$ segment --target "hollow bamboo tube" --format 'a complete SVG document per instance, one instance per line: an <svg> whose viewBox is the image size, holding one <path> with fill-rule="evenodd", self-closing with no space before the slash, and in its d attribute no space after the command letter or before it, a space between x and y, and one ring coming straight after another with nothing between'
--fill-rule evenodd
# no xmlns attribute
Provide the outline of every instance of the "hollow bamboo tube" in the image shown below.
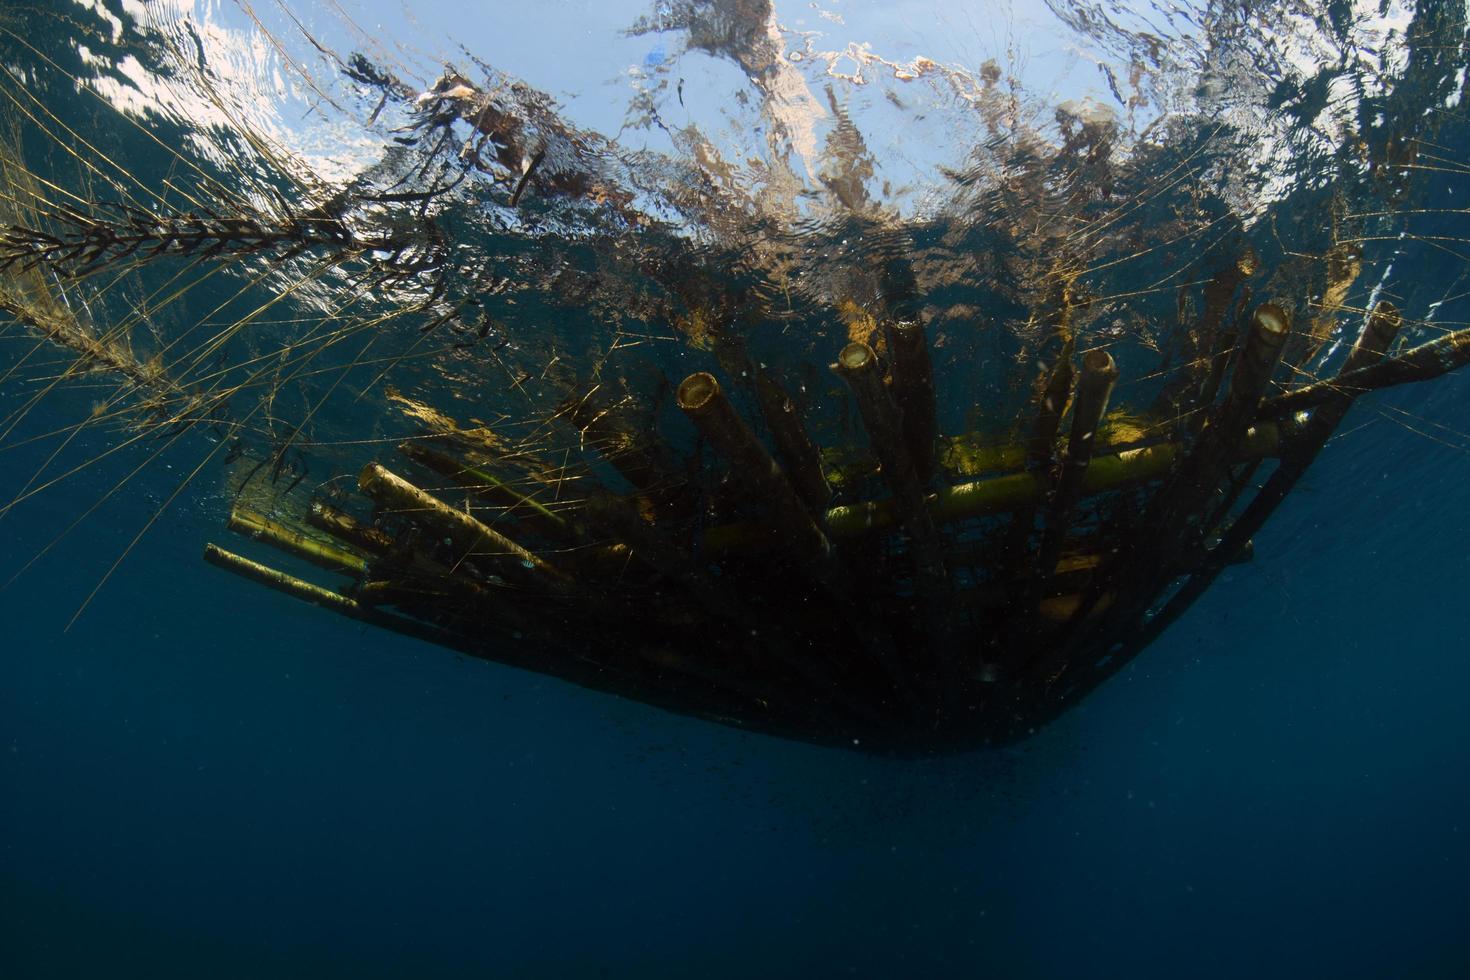
<svg viewBox="0 0 1470 980"><path fill-rule="evenodd" d="M203 557L207 563L302 601L325 608L344 616L435 644L463 650L465 644L451 633L424 623L384 613L330 590L253 561L212 544L206 544Z"/></svg>
<svg viewBox="0 0 1470 980"><path fill-rule="evenodd" d="M1064 543L1073 511L1082 493L1084 480L1092 459L1097 430L1118 376L1118 370L1112 356L1105 350L1095 349L1083 354L1081 372L1073 402L1073 416L1066 456L1049 505L1037 569L1039 577L1050 578L1053 574Z"/></svg>
<svg viewBox="0 0 1470 980"><path fill-rule="evenodd" d="M510 515L542 533L565 540L575 537L574 530L563 518L533 498L515 489L491 473L482 468L467 464L449 455L419 443L405 442L397 447L399 453L430 470L452 480L487 500L505 507Z"/></svg>
<svg viewBox="0 0 1470 980"><path fill-rule="evenodd" d="M902 427L906 445L920 484L927 484L933 474L937 433L936 405L931 357L926 342L922 323L916 319L904 319L889 324L886 333L891 359L891 392L902 414Z"/></svg>
<svg viewBox="0 0 1470 980"><path fill-rule="evenodd" d="M675 469L663 456L657 443L652 445L629 428L613 409L604 408L590 397L584 397L573 401L566 406L566 416L588 445L597 451L632 487L664 506L669 504L681 480L674 476Z"/></svg>
<svg viewBox="0 0 1470 980"><path fill-rule="evenodd" d="M1164 560L1156 572L1166 575L1172 573L1172 564L1187 541L1186 528L1193 526L1204 532L1196 514L1227 472L1230 462L1239 456L1238 446L1244 438L1282 353L1290 328L1290 318L1284 309L1269 302L1257 308L1241 348L1226 398L1191 452L1182 462L1180 471L1157 508L1153 526L1162 543Z"/></svg>
<svg viewBox="0 0 1470 980"><path fill-rule="evenodd" d="M388 554L395 546L395 540L383 531L361 522L349 514L323 501L312 501L307 513L307 523L373 555Z"/></svg>
<svg viewBox="0 0 1470 980"><path fill-rule="evenodd" d="M1043 502L1049 486L1033 473L1022 471L941 488L927 502L934 521L941 524L1004 513ZM1093 457L1082 481L1081 497L1165 479L1172 472L1179 455L1179 444L1169 442ZM890 529L900 522L893 500L883 499L833 507L826 512L825 528L833 539L853 539ZM710 557L758 554L769 549L768 534L757 525L745 522L712 527L705 532L704 549ZM1286 435L1307 419L1305 413L1275 422L1261 422L1249 428L1237 459L1242 461L1277 455Z"/></svg>
<svg viewBox="0 0 1470 980"><path fill-rule="evenodd" d="M1137 632L1137 636L1119 656L1127 659L1153 641L1203 594L1225 568L1247 552L1254 537L1310 466L1346 413L1357 393L1352 389L1340 389L1333 400L1320 405L1287 443L1282 461L1202 563L1159 612ZM1362 369L1380 361L1400 330L1402 319L1393 305L1385 302L1375 307L1338 376Z"/></svg>
<svg viewBox="0 0 1470 980"><path fill-rule="evenodd" d="M1072 345L1070 339L1064 346L1057 362L1053 365L1039 394L1030 439L1027 445L1027 464L1029 468L1040 470L1051 464L1055 450L1056 438L1072 386L1074 371L1071 361Z"/></svg>
<svg viewBox="0 0 1470 980"><path fill-rule="evenodd" d="M1212 528L1203 513L1232 462L1240 457L1239 444L1245 440L1265 389L1281 357L1290 329L1290 316L1277 304L1265 303L1255 309L1248 331L1241 343L1227 395L1171 479L1159 493L1139 533L1128 546L1115 574L1098 580L1089 594L1090 601L1097 600L1102 588L1111 583L1122 585L1121 596L1102 630L1107 647L1126 640L1165 584L1181 571L1180 566L1197 551ZM1060 643L1033 664L1033 676L1047 676L1075 655L1079 641L1076 631L1092 610L1086 601L1066 629L1068 642Z"/></svg>
<svg viewBox="0 0 1470 980"><path fill-rule="evenodd" d="M364 558L328 542L318 540L263 515L235 506L231 511L227 524L229 530L264 542L327 570L342 572L359 577L366 573L367 563Z"/></svg>
<svg viewBox="0 0 1470 980"><path fill-rule="evenodd" d="M920 590L932 596L943 590L946 579L940 542L934 517L926 503L922 486L907 448L899 409L884 383L876 354L866 343L852 342L838 354L836 369L852 389L872 447L879 461L883 478L892 495L895 513L912 538L915 563Z"/></svg>
<svg viewBox="0 0 1470 980"><path fill-rule="evenodd" d="M828 570L832 561L831 546L826 536L813 520L780 467L737 413L724 394L716 378L704 371L686 377L677 389L676 400L679 407L695 424L710 443L730 464L738 479L743 480L753 494L770 505L772 518L771 533L789 543L795 556L816 568Z"/></svg>
<svg viewBox="0 0 1470 980"><path fill-rule="evenodd" d="M378 464L374 463L365 467L359 477L359 486L363 493L381 505L405 512L431 525L465 555L487 555L499 558L504 569L513 576L530 580L537 585L558 592L565 591L570 584L567 576L523 547L466 513L456 510Z"/></svg>
<svg viewBox="0 0 1470 980"><path fill-rule="evenodd" d="M830 501L832 492L822 468L821 452L806 430L795 405L782 387L766 372L757 370L755 376L755 390L759 406L777 449L777 455L794 488L813 515L819 517Z"/></svg>
<svg viewBox="0 0 1470 980"><path fill-rule="evenodd" d="M1332 400L1344 393L1355 396L1371 390L1433 379L1470 364L1470 327L1448 334L1375 364L1365 366L1266 400L1262 403L1258 417L1266 417L1313 407Z"/></svg>

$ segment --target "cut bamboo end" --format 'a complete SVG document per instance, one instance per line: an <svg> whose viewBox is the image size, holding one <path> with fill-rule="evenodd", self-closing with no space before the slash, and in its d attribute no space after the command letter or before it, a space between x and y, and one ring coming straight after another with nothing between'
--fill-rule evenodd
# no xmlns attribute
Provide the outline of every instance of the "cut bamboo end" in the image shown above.
<svg viewBox="0 0 1470 980"><path fill-rule="evenodd" d="M708 373L699 372L684 379L677 389L676 401L712 446L727 462L735 475L755 498L769 504L773 532L799 560L817 569L819 579L828 580L834 575L829 541L797 494L784 472L725 396L717 379Z"/></svg>
<svg viewBox="0 0 1470 980"><path fill-rule="evenodd" d="M854 341L845 346L838 354L837 365L840 371L857 373L876 369L877 360L876 354L869 345L860 341Z"/></svg>
<svg viewBox="0 0 1470 980"><path fill-rule="evenodd" d="M1290 330L1290 316L1283 308L1274 303L1264 303L1255 310L1252 321L1255 332L1275 343L1283 343Z"/></svg>
<svg viewBox="0 0 1470 980"><path fill-rule="evenodd" d="M691 413L706 413L711 405L721 394L719 382L714 376L706 372L700 372L688 376L679 386L676 393L677 404L683 411Z"/></svg>

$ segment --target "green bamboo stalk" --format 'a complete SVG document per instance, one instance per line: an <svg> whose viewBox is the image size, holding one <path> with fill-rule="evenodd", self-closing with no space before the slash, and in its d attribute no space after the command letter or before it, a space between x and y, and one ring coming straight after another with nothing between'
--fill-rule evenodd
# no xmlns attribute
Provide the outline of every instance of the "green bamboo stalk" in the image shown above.
<svg viewBox="0 0 1470 980"><path fill-rule="evenodd" d="M488 500L507 508L508 513L543 533L565 540L576 538L575 529L563 518L532 497L521 492L483 468L471 465L421 443L405 442L397 447L399 453L430 470L448 478Z"/></svg>
<svg viewBox="0 0 1470 980"><path fill-rule="evenodd" d="M359 486L363 493L381 505L407 513L431 526L463 554L499 559L499 566L511 576L525 580L554 592L566 592L571 582L565 574L512 540L468 514L451 507L378 464L365 466L359 477Z"/></svg>
<svg viewBox="0 0 1470 980"><path fill-rule="evenodd" d="M264 542L330 571L346 573L359 578L366 573L367 563L364 558L328 542L319 540L264 515L236 506L231 511L227 524L229 530Z"/></svg>

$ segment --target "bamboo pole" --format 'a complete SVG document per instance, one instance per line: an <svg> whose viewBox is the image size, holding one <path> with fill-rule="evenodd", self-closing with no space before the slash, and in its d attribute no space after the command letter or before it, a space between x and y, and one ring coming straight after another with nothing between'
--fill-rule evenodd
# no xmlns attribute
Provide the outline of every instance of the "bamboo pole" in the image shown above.
<svg viewBox="0 0 1470 980"><path fill-rule="evenodd" d="M430 470L452 480L487 500L506 508L508 514L539 532L563 540L576 538L574 530L566 520L530 496L519 491L483 468L474 466L420 443L405 442L396 447L399 453Z"/></svg>
<svg viewBox="0 0 1470 980"><path fill-rule="evenodd" d="M1265 418L1288 412L1310 408L1332 400L1344 393L1354 396L1373 390L1433 379L1470 364L1470 327L1447 334L1380 362L1340 374L1332 379L1318 382L1266 400L1261 404L1258 417Z"/></svg>
<svg viewBox="0 0 1470 980"><path fill-rule="evenodd" d="M887 324L886 336L892 361L890 390L902 415L902 426L905 442L920 484L927 484L933 475L937 434L937 413L931 356L926 343L923 324L918 319L904 319Z"/></svg>
<svg viewBox="0 0 1470 980"><path fill-rule="evenodd" d="M205 546L203 557L207 563L302 601L325 608L341 615L434 644L464 650L466 646L463 640L446 631L428 624L384 613L338 593L290 575L221 548L211 543Z"/></svg>
<svg viewBox="0 0 1470 980"><path fill-rule="evenodd" d="M1004 513L1043 502L1049 486L1027 470L941 488L927 498L926 505L936 523L946 524ZM1165 442L1093 457L1082 481L1080 499L1165 479L1174 468L1180 454L1180 443ZM827 510L824 526L834 540L849 540L892 529L901 522L892 498L837 506ZM750 521L710 527L704 534L704 551L712 557L757 555L769 549L768 534ZM1239 449L1238 461L1278 455L1285 438L1307 419L1305 413L1273 422L1262 422L1251 427Z"/></svg>
<svg viewBox="0 0 1470 980"><path fill-rule="evenodd" d="M571 400L565 404L563 413L580 434L585 444L595 449L610 466L637 491L655 501L663 508L671 505L683 481L675 475L675 467L667 460L660 444L652 443L631 429L614 409L603 407L589 395Z"/></svg>
<svg viewBox="0 0 1470 980"><path fill-rule="evenodd" d="M772 521L769 532L788 545L799 560L810 565L825 580L835 575L834 561L829 540L814 521L782 470L738 414L725 396L716 378L704 371L688 376L678 387L676 397L678 406L695 424L703 435L729 463L733 471L755 497L770 505Z"/></svg>
<svg viewBox="0 0 1470 980"><path fill-rule="evenodd" d="M405 513L431 526L465 556L486 556L498 559L501 567L514 577L530 580L534 584L554 592L565 592L571 583L566 575L526 549L472 516L451 507L378 464L374 463L365 467L359 477L359 486L363 493L379 504Z"/></svg>
<svg viewBox="0 0 1470 980"><path fill-rule="evenodd" d="M1081 373L1074 399L1072 425L1065 459L1049 504L1037 570L1038 577L1045 579L1053 577L1069 527L1073 510L1082 493L1084 480L1091 462L1096 441L1096 433L1119 373L1113 358L1106 350L1095 349L1083 354Z"/></svg>
<svg viewBox="0 0 1470 980"><path fill-rule="evenodd" d="M1244 439L1280 357L1290 330L1290 317L1278 304L1266 303L1256 309L1239 354L1226 398L1189 454L1182 460L1179 472L1162 494L1150 525L1160 547L1159 561L1146 571L1151 582L1174 573L1174 565L1194 533L1203 534L1210 530L1198 516L1209 495L1213 493L1239 453L1238 446Z"/></svg>
<svg viewBox="0 0 1470 980"><path fill-rule="evenodd" d="M1134 633L1126 649L1117 653L1114 659L1125 662L1159 636L1203 594L1225 568L1247 552L1254 537L1313 462L1347 412L1358 391L1345 386L1337 391L1334 399L1319 405L1286 446L1280 465L1191 576L1156 615ZM1381 303L1374 309L1338 376L1365 369L1381 360L1403 323L1393 304Z"/></svg>
<svg viewBox="0 0 1470 980"><path fill-rule="evenodd" d="M782 387L768 373L757 368L755 372L755 392L762 415L771 433L780 460L794 488L814 517L819 519L830 501L832 492L822 468L820 449L807 432L795 405Z"/></svg>
<svg viewBox="0 0 1470 980"><path fill-rule="evenodd" d="M231 509L227 524L229 530L264 542L327 570L362 577L367 571L367 562L363 557L332 544L312 537L261 514L236 506Z"/></svg>
<svg viewBox="0 0 1470 980"><path fill-rule="evenodd" d="M1068 402L1074 376L1074 370L1071 361L1073 347L1070 338L1064 344L1058 360L1052 367L1045 383L1038 394L1030 438L1027 447L1027 468L1040 471L1049 467L1055 454L1057 433Z"/></svg>
<svg viewBox="0 0 1470 980"><path fill-rule="evenodd" d="M927 505L921 483L908 450L899 409L885 385L875 352L866 343L854 342L842 348L835 368L852 389L872 447L879 461L883 478L892 495L895 512L912 539L913 554L920 591L932 597L944 591L947 579L939 537L934 517Z"/></svg>
<svg viewBox="0 0 1470 980"><path fill-rule="evenodd" d="M371 554L384 555L394 550L395 540L383 531L361 522L348 513L322 501L313 501L309 507L306 519L309 524L332 535L337 538Z"/></svg>

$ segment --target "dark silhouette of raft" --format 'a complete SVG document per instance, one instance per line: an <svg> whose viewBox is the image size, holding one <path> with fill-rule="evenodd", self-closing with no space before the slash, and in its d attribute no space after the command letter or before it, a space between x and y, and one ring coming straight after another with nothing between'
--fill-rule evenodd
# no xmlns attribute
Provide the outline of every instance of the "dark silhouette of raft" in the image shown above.
<svg viewBox="0 0 1470 980"><path fill-rule="evenodd" d="M1104 420L1118 368L1106 350L1070 354L1037 395L1028 442L997 455L1018 467L957 483L938 460L934 383L922 323L887 323L881 351L857 342L838 351L833 369L848 383L886 494L870 500L831 506L830 467L778 385L765 376L756 381L759 436L714 373L693 373L677 387L677 404L729 472L731 493L691 508L660 470L661 447L620 428L616 412L568 408L561 415L636 492L582 486L576 506L549 506L514 477L421 441L403 444L401 464L367 466L360 475L361 515L317 501L299 527L237 507L229 527L349 580L331 590L210 545L208 562L339 614L461 652L747 730L877 752L919 753L961 750L1023 738L1117 672L1182 614L1230 563L1249 559L1252 540L1324 446L1356 397L1376 388L1435 377L1470 362L1470 334L1460 331L1390 357L1401 320L1392 305L1378 304L1336 378L1269 395L1291 328L1286 310L1268 302L1247 316L1201 424L1182 440L1105 445Z"/></svg>

